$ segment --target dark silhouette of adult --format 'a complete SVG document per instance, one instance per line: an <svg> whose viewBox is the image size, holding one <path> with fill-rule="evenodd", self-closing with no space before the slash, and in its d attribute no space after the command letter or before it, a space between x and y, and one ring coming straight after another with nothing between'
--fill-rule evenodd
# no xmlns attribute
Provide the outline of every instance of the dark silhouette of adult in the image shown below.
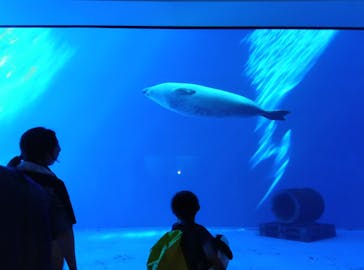
<svg viewBox="0 0 364 270"><path fill-rule="evenodd" d="M172 230L180 230L183 232L181 242L181 247L189 270L207 270L211 269L218 270L225 270L227 265L223 262L219 256L219 245L217 244L218 240L214 237L211 234L205 227L195 222L195 218L197 213L200 209L199 201L196 195L190 191L181 191L176 193L172 199L171 206L173 212L178 219L177 223L173 224ZM228 246L224 244L225 254L230 259L232 259L232 252Z"/></svg>
<svg viewBox="0 0 364 270"><path fill-rule="evenodd" d="M0 166L0 212L2 217L0 224L0 269L29 270L51 270L50 256L51 248L50 213L50 200L46 191L39 185L30 179L12 169Z"/></svg>
<svg viewBox="0 0 364 270"><path fill-rule="evenodd" d="M52 239L51 260L52 270L62 270L65 259L70 270L77 270L73 226L76 221L69 195L64 182L55 175L49 168L57 159L61 149L59 145L58 140L54 131L43 127L36 127L26 131L21 137L20 142L21 155L13 158L7 165L14 168L28 177L38 184L47 192L50 197L51 210L50 208L51 219L50 217Z"/></svg>

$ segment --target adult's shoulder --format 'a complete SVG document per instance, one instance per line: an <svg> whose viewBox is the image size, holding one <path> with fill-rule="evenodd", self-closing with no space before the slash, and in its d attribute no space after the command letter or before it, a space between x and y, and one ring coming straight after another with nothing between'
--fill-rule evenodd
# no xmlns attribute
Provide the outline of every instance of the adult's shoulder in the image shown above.
<svg viewBox="0 0 364 270"><path fill-rule="evenodd" d="M5 167L0 165L0 173L1 177L15 177L18 175L13 171L15 170L7 167Z"/></svg>
<svg viewBox="0 0 364 270"><path fill-rule="evenodd" d="M32 171L23 171L25 174L37 182L43 185L58 187L62 187L65 186L64 182L54 174L48 174Z"/></svg>

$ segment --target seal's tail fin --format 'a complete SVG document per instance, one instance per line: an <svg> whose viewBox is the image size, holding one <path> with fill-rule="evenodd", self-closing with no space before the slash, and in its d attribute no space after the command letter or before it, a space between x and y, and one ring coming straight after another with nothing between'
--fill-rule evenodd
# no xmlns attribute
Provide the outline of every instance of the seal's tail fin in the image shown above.
<svg viewBox="0 0 364 270"><path fill-rule="evenodd" d="M285 116L290 113L289 111L285 110L278 110L274 111L263 111L261 114L262 116L271 120L285 120Z"/></svg>

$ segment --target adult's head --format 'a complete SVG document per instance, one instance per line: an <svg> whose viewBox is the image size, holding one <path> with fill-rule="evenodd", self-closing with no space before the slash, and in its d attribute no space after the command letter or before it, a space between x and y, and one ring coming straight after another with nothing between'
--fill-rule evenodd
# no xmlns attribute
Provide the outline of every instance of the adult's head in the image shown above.
<svg viewBox="0 0 364 270"><path fill-rule="evenodd" d="M187 222L193 222L197 213L198 212L200 208L199 201L196 195L190 191L181 191L176 193L172 199L171 205L173 213L177 216L176 217L182 221Z"/></svg>
<svg viewBox="0 0 364 270"><path fill-rule="evenodd" d="M21 136L20 142L21 158L26 161L30 161L41 165L48 166L54 163L57 159L61 149L60 148L56 134L53 130L42 127L36 127L28 130Z"/></svg>

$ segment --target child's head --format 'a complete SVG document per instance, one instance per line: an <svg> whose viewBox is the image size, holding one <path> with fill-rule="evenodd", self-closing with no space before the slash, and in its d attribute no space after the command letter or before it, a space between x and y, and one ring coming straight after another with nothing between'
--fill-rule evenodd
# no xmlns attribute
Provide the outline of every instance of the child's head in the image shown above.
<svg viewBox="0 0 364 270"><path fill-rule="evenodd" d="M199 211L200 207L199 202L197 196L193 193L189 191L181 191L176 193L172 199L171 205L173 213L177 216L176 217L182 221L187 222L193 222L198 211Z"/></svg>

